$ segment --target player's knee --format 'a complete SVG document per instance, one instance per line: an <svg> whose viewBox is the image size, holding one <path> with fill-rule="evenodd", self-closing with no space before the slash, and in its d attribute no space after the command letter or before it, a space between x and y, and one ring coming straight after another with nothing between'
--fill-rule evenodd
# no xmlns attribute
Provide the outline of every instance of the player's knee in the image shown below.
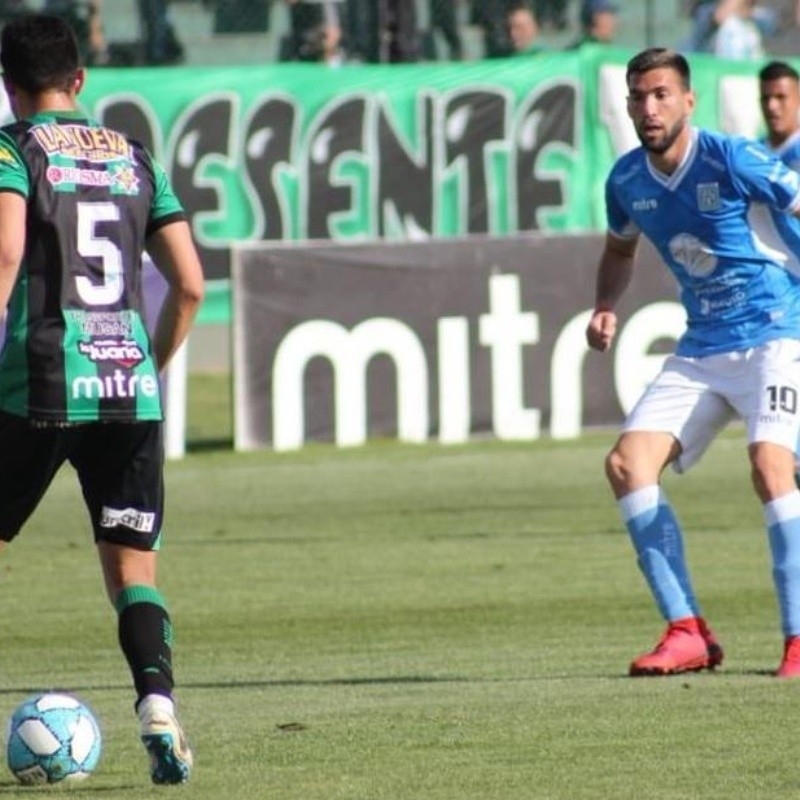
<svg viewBox="0 0 800 800"><path fill-rule="evenodd" d="M755 491L764 503L781 496L794 489L795 483L793 461L785 457L784 453L773 448L755 448L751 455L751 478Z"/></svg>
<svg viewBox="0 0 800 800"><path fill-rule="evenodd" d="M616 447L607 454L605 461L605 474L614 491L618 494L630 483L632 476L632 467L629 458Z"/></svg>

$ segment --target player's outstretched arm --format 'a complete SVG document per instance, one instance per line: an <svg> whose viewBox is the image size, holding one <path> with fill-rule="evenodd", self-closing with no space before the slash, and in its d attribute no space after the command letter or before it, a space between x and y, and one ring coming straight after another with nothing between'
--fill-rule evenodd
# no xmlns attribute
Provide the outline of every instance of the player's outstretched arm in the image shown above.
<svg viewBox="0 0 800 800"><path fill-rule="evenodd" d="M600 260L597 274L595 306L594 312L587 327L586 335L588 344L594 349L604 352L608 350L616 333L617 318L614 309L630 282L632 275L638 239L623 239L608 233Z"/></svg>
<svg viewBox="0 0 800 800"><path fill-rule="evenodd" d="M21 195L14 192L0 192L0 316L5 313L18 273L24 253L27 209L26 201Z"/></svg>
<svg viewBox="0 0 800 800"><path fill-rule="evenodd" d="M204 282L202 268L187 221L177 221L161 227L150 236L147 242L147 250L156 266L166 279L169 288L158 319L153 340L154 355L159 372L164 368L187 336L204 295Z"/></svg>

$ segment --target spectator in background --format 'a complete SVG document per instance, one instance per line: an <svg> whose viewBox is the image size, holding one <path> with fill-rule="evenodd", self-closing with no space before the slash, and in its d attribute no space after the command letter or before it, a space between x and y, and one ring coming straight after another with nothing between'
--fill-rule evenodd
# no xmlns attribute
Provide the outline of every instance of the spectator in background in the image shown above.
<svg viewBox="0 0 800 800"><path fill-rule="evenodd" d="M373 0L345 0L342 15L343 41L349 59L359 62L368 61L377 61L377 51L376 14Z"/></svg>
<svg viewBox="0 0 800 800"><path fill-rule="evenodd" d="M448 47L450 60L463 60L463 45L457 22L456 9L456 0L429 0L430 24L432 31L439 31L444 39Z"/></svg>
<svg viewBox="0 0 800 800"><path fill-rule="evenodd" d="M286 0L290 10L291 33L281 48L281 60L323 60L324 41L338 40L336 49L343 49L357 60L382 63L416 61L421 55L416 16L416 4L407 0L306 0ZM327 34L322 33L327 27Z"/></svg>
<svg viewBox="0 0 800 800"><path fill-rule="evenodd" d="M790 65L781 61L772 61L759 71L760 106L767 133L761 142L793 170L800 170L800 74Z"/></svg>
<svg viewBox="0 0 800 800"><path fill-rule="evenodd" d="M566 29L568 23L567 12L569 0L535 0L534 11L538 22L543 26L551 26L557 30L562 30Z"/></svg>
<svg viewBox="0 0 800 800"><path fill-rule="evenodd" d="M471 10L471 23L482 29L483 33L484 57L489 58L504 57L510 55L512 51L505 22L507 10L509 5L509 0L473 0Z"/></svg>
<svg viewBox="0 0 800 800"><path fill-rule="evenodd" d="M716 29L714 18L718 0L689 0L685 6L692 21L692 27L689 37L681 46L681 50L688 52L709 52L711 41Z"/></svg>
<svg viewBox="0 0 800 800"><path fill-rule="evenodd" d="M721 25L732 13L736 13L739 0L692 0L686 5L693 22L692 30L687 40L682 44L681 49L687 52L714 52L717 34ZM774 8L753 2L750 17L757 27L762 39L771 38L777 33L780 27L779 15ZM800 0L791 0L794 5L793 16L794 24L800 23Z"/></svg>
<svg viewBox="0 0 800 800"><path fill-rule="evenodd" d="M323 28L321 32L322 44L320 61L321 61L332 67L340 66L346 62L346 53L342 45L343 33L342 28L338 21L328 21L323 24Z"/></svg>
<svg viewBox="0 0 800 800"><path fill-rule="evenodd" d="M342 45L343 31L336 15L325 14L321 23L307 32L305 40L298 55L298 60L324 63L334 67L344 65L346 58L345 51Z"/></svg>
<svg viewBox="0 0 800 800"><path fill-rule="evenodd" d="M618 4L609 0L585 0L580 15L581 34L578 38L568 49L575 49L585 44L612 44L616 38L618 26Z"/></svg>
<svg viewBox="0 0 800 800"><path fill-rule="evenodd" d="M419 60L420 54L420 44L417 26L416 3L409 0L378 0L379 12L379 61L395 63L412 62Z"/></svg>
<svg viewBox="0 0 800 800"><path fill-rule="evenodd" d="M290 14L290 33L282 48L281 60L319 61L323 59L324 44L326 36L326 26L341 28L338 3L333 0L286 0Z"/></svg>
<svg viewBox="0 0 800 800"><path fill-rule="evenodd" d="M535 15L530 5L524 2L518 2L509 8L506 19L507 23L508 38L511 44L513 55L534 55L544 51L539 42L539 26Z"/></svg>
<svg viewBox="0 0 800 800"><path fill-rule="evenodd" d="M101 15L100 0L44 0L43 13L60 17L66 21L74 31L78 44L82 63L87 66L98 66L108 64L109 60L109 55L104 33Z"/></svg>
<svg viewBox="0 0 800 800"><path fill-rule="evenodd" d="M183 46L177 37L173 26L168 15L168 0L138 0L138 8L143 41L144 57L145 63L149 65L169 65L181 63L185 57L185 52Z"/></svg>
<svg viewBox="0 0 800 800"><path fill-rule="evenodd" d="M717 25L712 51L717 56L721 58L756 60L763 57L764 51L761 33L753 18L755 4L754 0L720 0L715 13L715 21Z"/></svg>

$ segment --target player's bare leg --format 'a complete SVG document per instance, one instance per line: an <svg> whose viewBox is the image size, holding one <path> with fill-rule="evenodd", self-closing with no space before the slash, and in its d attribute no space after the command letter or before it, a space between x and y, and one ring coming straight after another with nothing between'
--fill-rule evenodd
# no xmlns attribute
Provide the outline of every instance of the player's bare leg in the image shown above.
<svg viewBox="0 0 800 800"><path fill-rule="evenodd" d="M792 451L779 445L767 442L755 442L749 448L754 489L764 505L763 506L773 564L773 578L780 610L784 644L783 658L776 673L781 678L800 678L800 494L795 485L794 468L795 456Z"/></svg>
<svg viewBox="0 0 800 800"><path fill-rule="evenodd" d="M150 758L151 777L154 783L165 784L183 783L188 780L193 761L192 752L176 716L173 698L172 653L172 626L165 602L155 586L157 553L100 541L98 546L107 592L119 615L119 641L131 669L137 694L136 709L140 724L141 738Z"/></svg>
<svg viewBox="0 0 800 800"><path fill-rule="evenodd" d="M633 431L623 434L607 457L606 473L637 554L637 561L668 627L653 650L638 657L631 663L629 671L632 676L672 674L715 667L722 661L723 651L702 617L692 586L685 560L680 525L659 484L662 470L680 455L680 445L671 434L659 432Z"/></svg>

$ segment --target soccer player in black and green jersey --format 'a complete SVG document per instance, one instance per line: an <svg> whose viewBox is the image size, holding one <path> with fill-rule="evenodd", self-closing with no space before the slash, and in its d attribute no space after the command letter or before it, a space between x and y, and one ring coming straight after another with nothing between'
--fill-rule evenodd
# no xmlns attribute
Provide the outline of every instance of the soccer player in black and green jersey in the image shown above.
<svg viewBox="0 0 800 800"><path fill-rule="evenodd" d="M60 466L67 460L75 468L90 517L109 598L118 610L119 642L133 674L142 740L149 754L154 783L180 783L188 779L193 757L175 715L171 658L172 628L166 605L156 586L156 554L160 541L163 511L163 437L158 375L186 337L203 295L202 269L185 215L162 170L139 143L86 117L76 100L85 80L73 32L60 18L32 14L7 23L0 35L0 58L3 80L16 121L0 129L0 309L7 309L6 338L0 357L0 548L13 539L34 510ZM143 249L148 252L168 283L167 294L151 342L143 321L141 281Z"/></svg>

